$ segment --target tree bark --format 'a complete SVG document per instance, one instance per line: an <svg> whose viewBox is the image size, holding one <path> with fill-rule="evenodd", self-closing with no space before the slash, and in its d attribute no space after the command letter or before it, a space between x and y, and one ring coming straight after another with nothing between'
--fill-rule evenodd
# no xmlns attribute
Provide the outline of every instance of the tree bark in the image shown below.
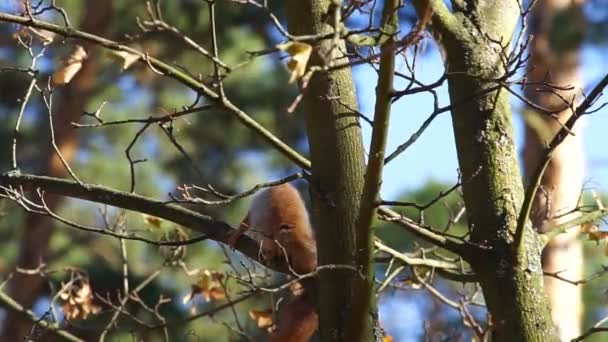
<svg viewBox="0 0 608 342"><path fill-rule="evenodd" d="M68 163L73 160L78 146L78 136L76 130L72 128L70 123L79 120L80 115L84 112L92 91L95 86L98 69L93 45L84 45L89 57L83 62L82 68L72 81L62 89L58 107L53 109L53 125L55 136L55 141L61 152L63 157ZM36 268L41 261L45 261L48 251L48 245L53 233L52 218L35 214L28 214L25 220L23 234L21 240L17 264L20 268L31 269ZM46 280L38 276L15 273L10 283L10 296L25 308L31 308L45 289ZM112 11L111 0L89 0L86 4L86 12L80 25L84 31L102 35L109 26ZM32 324L29 320L25 320L14 312L8 312L2 330L1 341L19 341L29 334ZM48 158L40 164L45 169L40 173L58 177L63 176L67 173L61 161L53 150L49 148L48 153L42 154ZM60 196L48 195L45 202L52 211L61 205ZM44 115L39 119L44 120Z"/></svg>
<svg viewBox="0 0 608 342"><path fill-rule="evenodd" d="M539 236L533 232L529 223L518 224L524 193L513 136L509 95L495 81L504 76L506 68L502 57L511 51L509 46L520 12L516 1L507 0L491 1L466 1L466 8L455 7L451 12L441 0L427 1L418 0L413 2L421 16L429 2L433 6L432 33L444 50L452 112L452 119L463 186L463 192L471 233L471 243L477 246L477 250L468 260L478 276L491 317L492 341L552 341L556 338L550 315L548 301L544 291L540 255L542 245ZM521 232L521 239L516 238Z"/></svg>
<svg viewBox="0 0 608 342"><path fill-rule="evenodd" d="M535 36L531 44L531 58L529 62L528 81L536 83L546 82L562 87L572 87L571 90L558 91L559 95L568 100L581 96L581 83L579 69L579 47L582 42L583 16L581 7L582 1L542 0L535 6L529 32ZM532 218L535 227L543 231L563 222L573 219L575 214L569 214L577 205L583 185L584 163L581 134L582 130L580 121L573 128L575 135L569 135L555 151L541 181L541 190L536 196ZM560 129L572 113L570 109L559 111L566 105L559 97L551 92L556 90L539 84L528 86L525 90L525 94L528 99L537 105L556 112L559 122L545 114L539 113L530 108L526 113L526 140L524 155L527 179L531 177L538 164L547 141ZM568 341L580 335L583 311L581 287L552 277L545 277L545 286L550 299L553 319L557 327L561 340ZM582 244L578 237L579 229L571 229L568 233L559 235L549 242L543 253L543 268L549 273L560 272L560 276L574 280L582 279L583 273L583 255ZM557 35L556 30L575 34L563 34Z"/></svg>
<svg viewBox="0 0 608 342"><path fill-rule="evenodd" d="M305 95L303 100L312 164L311 194L312 200L312 220L316 232L319 266L335 264L356 266L357 251L356 246L357 234L370 234L370 231L357 232L356 228L364 179L364 152L360 125L357 113L358 106L350 68L343 68L335 71L314 74L308 86L303 91ZM372 341L372 325L376 314L374 308L359 313L353 306L357 296L371 296L371 292L359 293L355 289L365 287L360 283L372 281L351 270L339 270L333 269L320 273L318 303L320 314L320 332L323 341ZM328 0L290 0L287 4L287 12L290 33L297 35L315 34L332 32L332 27L324 20L332 2ZM341 58L346 48L341 40L335 48L333 40L323 40L315 44L311 64L323 65L322 57L332 50ZM353 329L356 323L359 329Z"/></svg>

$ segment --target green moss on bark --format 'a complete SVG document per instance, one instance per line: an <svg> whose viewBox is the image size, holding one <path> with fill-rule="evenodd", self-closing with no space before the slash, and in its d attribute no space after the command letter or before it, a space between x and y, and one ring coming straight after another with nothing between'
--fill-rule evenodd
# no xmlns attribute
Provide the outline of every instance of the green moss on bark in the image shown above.
<svg viewBox="0 0 608 342"><path fill-rule="evenodd" d="M358 107L351 73L349 67L326 73L318 73L312 78L305 91L302 111L306 118L312 165L311 193L312 197L312 217L317 239L319 265L336 264L356 265L357 216L359 211L364 177L364 152L360 125L356 111ZM319 283L320 330L323 341L371 341L372 315L365 313L364 323L357 336L353 336L353 322L358 322L361 314L354 311L352 304L356 296L371 295L355 291L365 280L355 271L334 269L321 272ZM290 0L287 7L290 34L305 35L331 32L331 27L325 20L331 2L327 0ZM311 62L317 65L322 64L322 56L332 49L333 40L324 40L315 45ZM334 51L344 51L343 41Z"/></svg>

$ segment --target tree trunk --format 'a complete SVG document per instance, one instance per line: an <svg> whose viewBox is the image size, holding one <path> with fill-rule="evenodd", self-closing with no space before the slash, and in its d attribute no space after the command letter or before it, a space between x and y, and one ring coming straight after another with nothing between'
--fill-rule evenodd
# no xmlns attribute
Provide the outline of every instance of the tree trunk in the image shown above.
<svg viewBox="0 0 608 342"><path fill-rule="evenodd" d="M350 68L343 68L336 71L317 73L303 91L305 95L303 100L312 164L311 194L312 200L312 217L317 239L319 265L355 265L357 233L356 228L364 177L364 152L360 125L356 111L358 107ZM320 333L323 341L372 341L372 327L375 314L375 308L360 312L352 305L358 296L372 296L371 290L365 293L355 291L363 286L359 283L371 281L360 277L356 271L341 269L330 269L320 273L318 302L320 313ZM324 18L331 5L331 0L289 0L287 7L290 33L297 35L317 34L331 32L331 27ZM325 39L315 45L311 63L317 65L323 65L323 57L331 51L341 57L346 48L341 40L336 48L333 41Z"/></svg>
<svg viewBox="0 0 608 342"><path fill-rule="evenodd" d="M569 101L575 96L581 97L578 49L582 41L582 31L583 27L581 1L561 0L541 0L536 6L529 31L535 36L532 42L528 76L530 82L546 82L562 87L573 87L573 90L559 91L559 95ZM574 214L564 215L576 208L583 185L584 161L581 134L581 122L574 126L575 135L570 135L555 151L541 181L541 190L537 195L533 212L533 225L541 230L546 230L555 225L572 219ZM581 287L563 281L552 277L545 277L545 284L551 303L553 320L557 327L561 340L568 341L580 335L583 311ZM582 244L578 237L578 229L572 229L568 233L557 236L546 247L543 254L543 266L546 272L561 272L560 276L574 280L582 279L583 273L583 255ZM539 113L529 109L526 114L526 143L524 153L527 178L531 177L538 164L547 141L561 128L560 123L546 114ZM558 111L566 105L558 96L549 92L556 90L533 84L525 89L526 97L536 104L552 111ZM564 124L572 112L568 109L558 113L558 121ZM557 34L556 29L561 32L574 34Z"/></svg>
<svg viewBox="0 0 608 342"><path fill-rule="evenodd" d="M71 122L79 121L80 116L84 111L92 91L95 86L98 68L93 47L85 45L89 57L83 62L82 68L72 81L61 90L61 96L58 107L53 109L53 125L56 143L62 153L63 158L69 163L74 159L78 143L78 136L76 130L71 127ZM41 261L46 261L48 247L53 231L52 219L46 216L31 214L26 217L20 247L17 263L19 267L27 269L37 268ZM46 280L38 276L15 273L10 283L10 293L12 298L26 308L30 308L40 296L45 288ZM86 4L86 12L80 25L84 31L102 35L109 26L112 11L111 0L89 0ZM29 320L24 320L17 314L8 311L2 330L1 341L19 341L29 334L32 324ZM45 168L41 174L59 177L64 176L66 172L61 161L53 150L49 149L47 153L42 154L48 158L40 164ZM49 195L44 199L50 210L55 210L60 204L60 197ZM39 119L44 120L44 112Z"/></svg>
<svg viewBox="0 0 608 342"><path fill-rule="evenodd" d="M506 67L501 57L510 53L509 45L520 13L517 1L508 0L486 1L466 1L467 8L454 7L452 13L441 0L430 1L433 8L432 33L445 52L450 99L453 106L452 117L460 170L462 175L464 199L471 231L471 242L478 249L467 258L479 278L491 319L492 341L551 341L556 339L550 315L548 300L544 291L540 256L541 242L526 220L521 226L518 222L524 194L513 136L509 95L494 80L503 78ZM418 14L423 14L429 1L414 0Z"/></svg>

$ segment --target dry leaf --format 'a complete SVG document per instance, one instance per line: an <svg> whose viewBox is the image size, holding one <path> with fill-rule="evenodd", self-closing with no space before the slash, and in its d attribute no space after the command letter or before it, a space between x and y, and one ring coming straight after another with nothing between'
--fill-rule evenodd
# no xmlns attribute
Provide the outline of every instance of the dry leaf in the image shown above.
<svg viewBox="0 0 608 342"><path fill-rule="evenodd" d="M217 272L213 272L208 270L204 270L200 276L196 284L191 285L191 292L182 299L183 303L185 304L191 301L197 295L202 295L206 302L218 300L225 299L225 293L223 288L221 284L221 280L223 279L223 274Z"/></svg>
<svg viewBox="0 0 608 342"><path fill-rule="evenodd" d="M122 61L122 67L123 71L127 69L141 58L140 55L135 54L125 51L112 51L112 54Z"/></svg>
<svg viewBox="0 0 608 342"><path fill-rule="evenodd" d="M45 46L51 44L56 36L56 33L50 31L28 27L29 30L32 34L35 37Z"/></svg>
<svg viewBox="0 0 608 342"><path fill-rule="evenodd" d="M287 67L291 74L290 76L289 83L293 83L296 79L300 78L305 75L307 65L311 55L312 51L312 46L306 43L298 42L289 42L284 44L280 44L276 46L279 50L287 52L291 57L287 64Z"/></svg>
<svg viewBox="0 0 608 342"><path fill-rule="evenodd" d="M292 295L297 296L301 295L303 294L305 290L303 286L300 282L297 282L290 284L289 288Z"/></svg>
<svg viewBox="0 0 608 342"><path fill-rule="evenodd" d="M596 230L597 231L589 232L588 235L588 239L597 243L598 243L608 238L608 232Z"/></svg>
<svg viewBox="0 0 608 342"><path fill-rule="evenodd" d="M59 297L63 302L61 306L67 320L80 319L85 319L90 315L99 313L101 309L99 306L94 305L93 300L94 297L88 280L81 280L69 285L64 285L59 293Z"/></svg>
<svg viewBox="0 0 608 342"><path fill-rule="evenodd" d="M52 81L53 85L60 85L69 83L73 78L80 70L82 68L83 62L87 57L87 53L82 46L76 46L75 48L65 60L60 68L53 73L52 77Z"/></svg>
<svg viewBox="0 0 608 342"><path fill-rule="evenodd" d="M599 227L595 224L591 223L585 223L580 226L580 228L581 232L587 234L587 238L591 241L595 241L597 243L602 242L600 241L604 240L608 239L608 231L600 231Z"/></svg>
<svg viewBox="0 0 608 342"><path fill-rule="evenodd" d="M587 223L583 223L580 227L581 232L584 233L590 233L599 230L598 226L592 223L588 222Z"/></svg>
<svg viewBox="0 0 608 342"><path fill-rule="evenodd" d="M414 279L408 278L403 281L403 284L417 290L422 288L423 286L420 282Z"/></svg>
<svg viewBox="0 0 608 342"><path fill-rule="evenodd" d="M160 218L153 216L145 214L142 214L142 216L144 223L150 226L152 226L156 228L160 228L162 221Z"/></svg>
<svg viewBox="0 0 608 342"><path fill-rule="evenodd" d="M271 309L268 309L264 310L250 310L249 313L250 318L256 321L258 327L264 329L262 328L267 328L273 325L272 311Z"/></svg>
<svg viewBox="0 0 608 342"><path fill-rule="evenodd" d="M183 259L186 255L187 245L176 245L172 246L164 245L159 247L160 255L164 258L165 262L175 262ZM180 226L175 226L172 230L166 233L160 241L186 241L189 237L188 233ZM160 226L160 222L158 223Z"/></svg>
<svg viewBox="0 0 608 342"><path fill-rule="evenodd" d="M385 335L382 340L382 342L393 342L393 338L389 335Z"/></svg>

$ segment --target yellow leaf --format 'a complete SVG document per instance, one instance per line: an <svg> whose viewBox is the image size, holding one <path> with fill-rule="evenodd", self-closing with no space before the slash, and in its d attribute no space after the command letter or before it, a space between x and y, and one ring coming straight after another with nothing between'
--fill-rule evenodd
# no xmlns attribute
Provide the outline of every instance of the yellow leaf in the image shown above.
<svg viewBox="0 0 608 342"><path fill-rule="evenodd" d="M83 62L87 57L87 53L82 46L76 46L74 50L70 53L63 63L61 67L53 73L51 80L53 85L60 85L69 83L73 78L80 70L82 68Z"/></svg>
<svg viewBox="0 0 608 342"><path fill-rule="evenodd" d="M393 342L393 338L389 335L385 335L382 340L382 342Z"/></svg>
<svg viewBox="0 0 608 342"><path fill-rule="evenodd" d="M312 51L312 46L306 43L298 42L289 42L284 44L280 44L276 46L279 50L287 52L291 57L287 64L287 69L291 72L289 83L293 83L296 79L301 78L305 74L307 65L311 55Z"/></svg>
<svg viewBox="0 0 608 342"><path fill-rule="evenodd" d="M251 310L249 311L249 315L251 319L255 320L259 328L266 328L272 326L273 322L272 314L272 310L270 309L266 309L264 310Z"/></svg>
<svg viewBox="0 0 608 342"><path fill-rule="evenodd" d="M157 227L155 228L160 228L162 221L160 218L153 216L145 214L142 214L142 216L144 223L150 226Z"/></svg>

